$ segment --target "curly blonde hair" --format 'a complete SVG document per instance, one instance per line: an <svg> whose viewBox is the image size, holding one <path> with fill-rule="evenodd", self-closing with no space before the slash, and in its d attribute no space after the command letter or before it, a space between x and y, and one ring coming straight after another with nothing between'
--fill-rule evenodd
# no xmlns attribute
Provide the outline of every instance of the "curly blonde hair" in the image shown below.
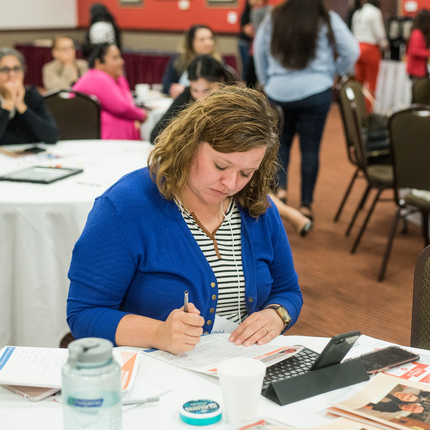
<svg viewBox="0 0 430 430"><path fill-rule="evenodd" d="M162 195L169 200L180 194L188 179L190 164L200 144L206 142L216 151L223 153L246 152L256 148L266 147L266 151L260 166L245 187L232 197L237 203L248 210L251 216L257 217L265 212L269 205L267 194L273 191L278 165L277 156L279 144L276 121L265 96L261 92L241 86L222 86L220 90L208 96L205 100L193 102L176 117L157 138L155 147L148 156L148 166L152 177Z"/></svg>

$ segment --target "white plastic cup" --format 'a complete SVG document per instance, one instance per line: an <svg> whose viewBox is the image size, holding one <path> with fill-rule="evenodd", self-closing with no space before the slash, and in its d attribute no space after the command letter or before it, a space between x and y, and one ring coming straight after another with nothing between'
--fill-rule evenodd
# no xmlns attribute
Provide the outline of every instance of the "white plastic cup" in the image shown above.
<svg viewBox="0 0 430 430"><path fill-rule="evenodd" d="M256 419L258 411L258 405L261 393L263 381L266 372L266 368L265 364L258 360L250 358L238 358L229 359L221 362L217 368L217 373L219 377L221 386L224 403L224 410L226 414L228 423L234 425L238 425Z"/></svg>
<svg viewBox="0 0 430 430"><path fill-rule="evenodd" d="M148 97L150 86L149 84L137 84L135 87L135 91L138 98L142 100Z"/></svg>

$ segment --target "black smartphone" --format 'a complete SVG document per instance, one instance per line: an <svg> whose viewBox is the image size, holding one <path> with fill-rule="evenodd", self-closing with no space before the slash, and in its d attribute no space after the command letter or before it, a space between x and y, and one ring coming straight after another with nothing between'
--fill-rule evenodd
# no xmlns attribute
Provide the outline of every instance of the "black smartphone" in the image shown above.
<svg viewBox="0 0 430 430"><path fill-rule="evenodd" d="M387 370L393 367L399 366L406 363L419 360L419 355L396 346L391 346L359 356L368 374L373 374Z"/></svg>
<svg viewBox="0 0 430 430"><path fill-rule="evenodd" d="M310 371L330 366L335 364L339 364L352 347L361 334L359 331L354 331L348 333L337 335L332 338L318 357L310 369Z"/></svg>

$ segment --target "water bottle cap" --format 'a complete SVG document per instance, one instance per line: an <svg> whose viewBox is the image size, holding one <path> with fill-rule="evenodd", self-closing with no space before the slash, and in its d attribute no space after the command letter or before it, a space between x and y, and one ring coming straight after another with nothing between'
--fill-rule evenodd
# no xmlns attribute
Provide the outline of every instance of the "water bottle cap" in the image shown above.
<svg viewBox="0 0 430 430"><path fill-rule="evenodd" d="M91 363L106 362L112 358L112 352L113 344L109 340L98 338L82 338L72 342L68 345L69 353L69 363L72 367L76 367L76 363Z"/></svg>

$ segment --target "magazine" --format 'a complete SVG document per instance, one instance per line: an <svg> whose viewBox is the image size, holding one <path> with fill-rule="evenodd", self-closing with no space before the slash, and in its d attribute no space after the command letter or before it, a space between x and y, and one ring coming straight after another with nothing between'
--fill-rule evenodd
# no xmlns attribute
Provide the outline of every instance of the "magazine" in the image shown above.
<svg viewBox="0 0 430 430"><path fill-rule="evenodd" d="M348 419L343 418L339 418L329 423L316 427L305 429L308 430L379 430L371 424L361 424L356 421ZM239 428L238 430L288 430L293 428L289 426L278 422L271 418L261 417L263 418L257 418L255 422L244 426Z"/></svg>
<svg viewBox="0 0 430 430"><path fill-rule="evenodd" d="M364 389L347 401L335 404L329 410L329 414L339 416L348 417L366 424L373 421L373 425L382 428L394 428L404 430L410 429L417 430L430 430L430 388L425 384L404 380L394 376L383 374L379 374L371 381L366 385Z"/></svg>

